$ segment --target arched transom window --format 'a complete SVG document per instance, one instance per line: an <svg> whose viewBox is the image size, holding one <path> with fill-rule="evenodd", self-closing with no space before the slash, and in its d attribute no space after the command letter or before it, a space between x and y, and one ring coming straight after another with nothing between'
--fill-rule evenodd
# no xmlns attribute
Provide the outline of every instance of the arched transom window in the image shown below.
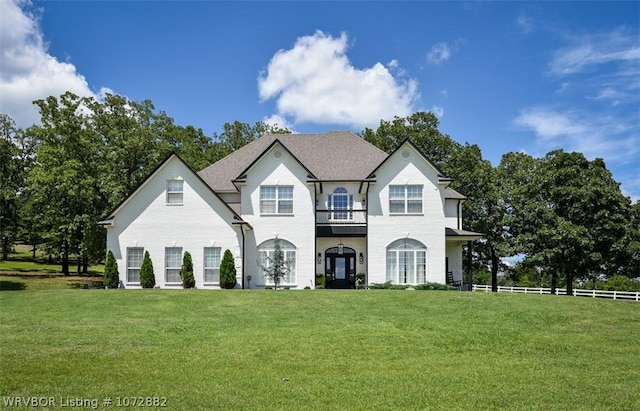
<svg viewBox="0 0 640 411"><path fill-rule="evenodd" d="M426 246L417 240L407 238L398 240L392 243L387 248L386 273L386 280L396 284L421 284L427 282L426 257Z"/></svg>
<svg viewBox="0 0 640 411"><path fill-rule="evenodd" d="M280 285L296 285L296 247L291 242L282 239L278 239L283 258L288 267L288 271L283 279L281 280ZM274 258L275 248L275 239L271 239L266 241L265 241L258 246L258 263L260 267L269 267ZM274 283L272 278L268 278L265 274L265 280L267 285L273 285Z"/></svg>

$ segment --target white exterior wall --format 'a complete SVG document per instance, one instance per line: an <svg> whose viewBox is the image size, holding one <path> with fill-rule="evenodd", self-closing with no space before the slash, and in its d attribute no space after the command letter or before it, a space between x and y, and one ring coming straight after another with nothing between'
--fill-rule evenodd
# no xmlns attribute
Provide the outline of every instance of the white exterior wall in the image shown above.
<svg viewBox="0 0 640 411"><path fill-rule="evenodd" d="M264 276L257 263L257 247L264 241L273 239L276 235L282 240L286 240L296 246L296 283L291 288L302 289L306 286L312 287L315 281L316 265L314 256L315 248L315 193L313 184L307 184L308 172L285 150L276 145L255 163L247 175L246 183L241 187L242 207L242 218L254 228L247 235L245 262L247 276L251 275L250 288L264 288L266 282ZM293 215L260 215L260 185L293 186ZM274 155L276 150L282 154L278 159Z"/></svg>
<svg viewBox="0 0 640 411"><path fill-rule="evenodd" d="M192 257L197 288L220 288L216 286L204 286L203 269L204 247L221 247L221 256L227 248L233 253L236 263L238 283L237 287L241 286L241 266L242 244L240 228L232 225L233 214L177 157L173 157L160 167L153 176L116 211L113 226L107 229L107 249L114 253L120 275L121 285L127 288L140 288L139 284L127 284L127 247L141 247L150 253L153 264L156 281L156 285L162 288L181 288L182 284L165 284L165 247L181 247L183 252L188 251ZM166 205L166 182L171 179L183 179L183 205Z"/></svg>
<svg viewBox="0 0 640 411"><path fill-rule="evenodd" d="M445 240L444 189L438 186L438 174L409 144L405 144L376 171L376 183L372 185L369 192L368 209L368 284L386 282L386 249L389 244L399 239L408 238L422 242L427 247L427 282L446 283ZM419 215L389 215L389 185L412 185L414 184L423 185L423 213ZM407 149L409 153L408 158L403 158L402 153Z"/></svg>
<svg viewBox="0 0 640 411"><path fill-rule="evenodd" d="M452 272L454 281L462 281L463 279L462 246L463 242L456 242L448 241L446 245L446 255L448 258L448 268L450 272Z"/></svg>
<svg viewBox="0 0 640 411"><path fill-rule="evenodd" d="M450 228L457 229L462 228L462 221L461 210L459 210L459 200L445 199L445 226Z"/></svg>

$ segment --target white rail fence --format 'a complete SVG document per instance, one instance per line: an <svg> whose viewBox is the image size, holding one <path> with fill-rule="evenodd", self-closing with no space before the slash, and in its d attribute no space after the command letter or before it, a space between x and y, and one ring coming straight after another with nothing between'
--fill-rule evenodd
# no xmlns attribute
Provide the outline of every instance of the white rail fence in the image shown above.
<svg viewBox="0 0 640 411"><path fill-rule="evenodd" d="M596 298L603 298L636 301L640 301L640 292L613 291L603 290L577 289L573 289L573 296L589 297ZM531 294L551 294L551 288L522 287L502 286L498 286L498 292L520 293ZM479 285L473 284L473 291L480 291L491 292L491 285ZM556 291L556 295L562 295L566 294L566 289L557 288Z"/></svg>

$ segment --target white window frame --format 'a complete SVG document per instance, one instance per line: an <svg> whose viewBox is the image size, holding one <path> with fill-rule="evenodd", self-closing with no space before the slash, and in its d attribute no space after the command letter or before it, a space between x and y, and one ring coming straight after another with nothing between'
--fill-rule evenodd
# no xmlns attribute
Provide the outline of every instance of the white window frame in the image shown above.
<svg viewBox="0 0 640 411"><path fill-rule="evenodd" d="M180 275L180 271L182 267L182 262L183 254L182 247L165 247L165 284L181 284L182 280ZM178 251L179 257L177 261L170 261L170 253ZM177 270L177 277L174 276ZM172 277L170 281L170 279L170 273Z"/></svg>
<svg viewBox="0 0 640 411"><path fill-rule="evenodd" d="M400 239L390 244L386 250L386 280L394 284L407 284L414 285L426 283L428 279L427 258L427 249L425 245L418 241L413 239Z"/></svg>
<svg viewBox="0 0 640 411"><path fill-rule="evenodd" d="M328 194L328 204L329 208L328 219L331 221L341 220L339 221L350 221L354 219L353 206L354 202L353 199L353 195L348 193L347 189L340 187L334 190L333 194ZM346 208L342 206L346 204ZM337 202L336 199L340 199Z"/></svg>
<svg viewBox="0 0 640 411"><path fill-rule="evenodd" d="M140 274L141 268L144 258L144 247L127 247L126 250L127 262L126 260L127 267L127 271L126 278L127 284L131 284L133 285L140 284ZM134 259L131 253L135 250L140 252L140 255L139 262L137 258ZM133 279L132 281L132 276L137 277L137 280Z"/></svg>
<svg viewBox="0 0 640 411"><path fill-rule="evenodd" d="M389 213L393 215L421 215L423 212L423 185L389 185ZM399 187L402 192L400 196L392 192L398 189ZM419 203L419 210L413 210L409 211L409 209L414 207ZM396 208L400 205L402 206L402 211L400 211ZM411 190L417 190L419 197Z"/></svg>
<svg viewBox="0 0 640 411"><path fill-rule="evenodd" d="M294 211L293 196L293 185L264 185L260 187L260 214L265 215L293 215Z"/></svg>
<svg viewBox="0 0 640 411"><path fill-rule="evenodd" d="M290 263L290 271L288 276L281 280L278 286L295 286L297 283L297 276L296 272L297 262L297 249L294 244L286 240L279 239L281 251L284 253L284 260ZM273 279L266 276L261 266L269 267L269 261L266 257L273 258L274 248L274 239L263 241L257 249L258 255L258 262L260 269L263 273L265 280L265 285L273 286L274 284Z"/></svg>
<svg viewBox="0 0 640 411"><path fill-rule="evenodd" d="M203 283L206 285L218 285L219 283L220 270L221 256L221 247L204 247L203 252ZM213 255L208 258L207 251L212 251ZM213 280L208 280L208 270L209 274Z"/></svg>
<svg viewBox="0 0 640 411"><path fill-rule="evenodd" d="M184 180L180 179L171 179L167 180L166 189L166 204L171 206L180 205L184 205Z"/></svg>

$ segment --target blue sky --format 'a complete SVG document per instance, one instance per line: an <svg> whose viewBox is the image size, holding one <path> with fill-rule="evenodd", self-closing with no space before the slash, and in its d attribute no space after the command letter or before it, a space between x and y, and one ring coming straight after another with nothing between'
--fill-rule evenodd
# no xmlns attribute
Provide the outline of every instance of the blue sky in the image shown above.
<svg viewBox="0 0 640 411"><path fill-rule="evenodd" d="M115 92L137 101L148 99L182 125L193 125L209 135L221 131L224 122L274 121L299 133L346 129L358 132L386 120L424 110L433 111L441 119L440 130L458 141L480 145L484 156L496 165L504 152L523 151L538 157L556 148L583 152L588 158L603 157L626 194L636 200L640 199L640 2L274 2L160 1L118 2L0 0L0 37L2 48L0 64L0 111L9 114L23 128L39 120L31 100L70 91L99 98L105 92Z"/></svg>

